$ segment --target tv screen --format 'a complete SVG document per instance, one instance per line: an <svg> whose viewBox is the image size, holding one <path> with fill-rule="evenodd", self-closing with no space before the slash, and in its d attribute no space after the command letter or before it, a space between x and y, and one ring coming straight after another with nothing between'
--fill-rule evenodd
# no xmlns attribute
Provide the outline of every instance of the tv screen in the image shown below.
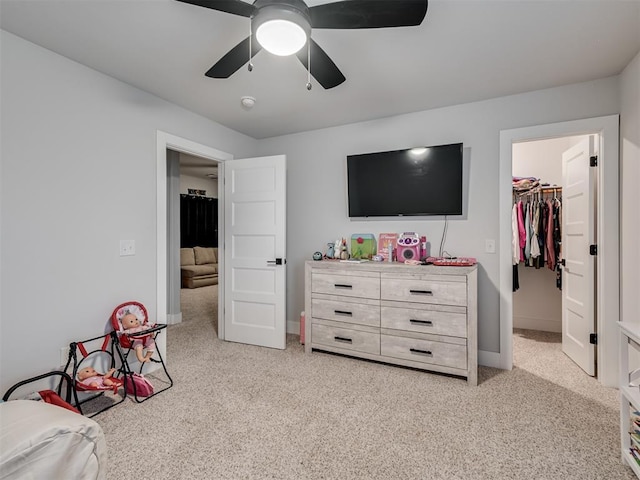
<svg viewBox="0 0 640 480"><path fill-rule="evenodd" d="M462 215L462 194L463 172L462 143L453 144L347 156L348 198L349 217L424 215Z"/></svg>

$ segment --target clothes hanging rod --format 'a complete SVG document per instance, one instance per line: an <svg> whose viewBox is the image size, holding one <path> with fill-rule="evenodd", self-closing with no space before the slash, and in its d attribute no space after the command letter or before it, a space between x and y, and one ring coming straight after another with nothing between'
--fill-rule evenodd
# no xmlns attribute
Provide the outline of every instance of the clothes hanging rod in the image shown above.
<svg viewBox="0 0 640 480"><path fill-rule="evenodd" d="M518 190L514 189L512 192L513 195L521 196L540 193L549 193L553 192L554 194L562 192L562 186L556 186L555 187L549 186L538 186L527 190Z"/></svg>

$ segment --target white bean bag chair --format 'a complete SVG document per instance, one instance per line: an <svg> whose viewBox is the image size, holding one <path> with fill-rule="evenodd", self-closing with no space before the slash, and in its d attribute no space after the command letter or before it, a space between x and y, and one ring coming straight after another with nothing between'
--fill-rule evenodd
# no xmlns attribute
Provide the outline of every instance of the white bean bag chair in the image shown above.
<svg viewBox="0 0 640 480"><path fill-rule="evenodd" d="M66 479L83 480L106 479L107 450L104 434L98 423L91 419L58 406L39 401L27 400L14 400L0 403L0 480L15 480Z"/></svg>

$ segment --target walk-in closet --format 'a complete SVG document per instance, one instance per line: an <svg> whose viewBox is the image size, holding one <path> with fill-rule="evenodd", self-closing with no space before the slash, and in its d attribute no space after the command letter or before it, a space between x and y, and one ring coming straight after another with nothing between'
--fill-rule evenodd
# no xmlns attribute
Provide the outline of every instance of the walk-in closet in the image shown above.
<svg viewBox="0 0 640 480"><path fill-rule="evenodd" d="M544 358L530 358L545 355L549 348L559 349L588 375L596 376L595 347L578 344L572 328L596 330L593 305L588 305L595 297L595 263L584 254L584 243L595 237L595 221L597 198L595 172L589 165L598 152L598 135L586 135L513 143L511 222L512 226L513 312L514 356L522 361L544 361ZM533 345L541 347L518 352L519 338L534 339Z"/></svg>

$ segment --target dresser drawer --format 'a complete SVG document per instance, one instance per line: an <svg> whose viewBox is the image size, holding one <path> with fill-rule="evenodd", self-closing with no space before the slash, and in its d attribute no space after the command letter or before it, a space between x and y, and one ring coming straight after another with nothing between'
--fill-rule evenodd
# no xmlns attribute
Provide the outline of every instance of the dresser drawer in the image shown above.
<svg viewBox="0 0 640 480"><path fill-rule="evenodd" d="M462 276L463 281L451 281L425 280L409 278L387 278L383 277L381 280L381 299L386 300L422 303L430 304L453 305L465 306L467 302L467 285Z"/></svg>
<svg viewBox="0 0 640 480"><path fill-rule="evenodd" d="M466 345L459 345L434 341L387 335L381 335L380 344L381 355L401 359L410 360L427 364L433 364L461 369L467 369L467 349Z"/></svg>
<svg viewBox="0 0 640 480"><path fill-rule="evenodd" d="M312 298L311 304L312 306L312 317L354 324L367 325L376 327L380 327L380 309L379 302L370 304L358 303L354 301L337 301L324 299Z"/></svg>
<svg viewBox="0 0 640 480"><path fill-rule="evenodd" d="M379 276L362 276L318 273L314 272L312 275L312 293L320 293L353 297L379 299L380 297L380 280Z"/></svg>
<svg viewBox="0 0 640 480"><path fill-rule="evenodd" d="M313 347L329 346L349 350L380 355L380 337L379 333L374 333L313 323L312 328Z"/></svg>
<svg viewBox="0 0 640 480"><path fill-rule="evenodd" d="M383 306L381 309L381 318L380 323L382 328L392 329L458 337L467 337L467 319L466 312L458 312L442 311L435 309L420 309L402 308ZM459 307L454 307L459 310L466 310Z"/></svg>

